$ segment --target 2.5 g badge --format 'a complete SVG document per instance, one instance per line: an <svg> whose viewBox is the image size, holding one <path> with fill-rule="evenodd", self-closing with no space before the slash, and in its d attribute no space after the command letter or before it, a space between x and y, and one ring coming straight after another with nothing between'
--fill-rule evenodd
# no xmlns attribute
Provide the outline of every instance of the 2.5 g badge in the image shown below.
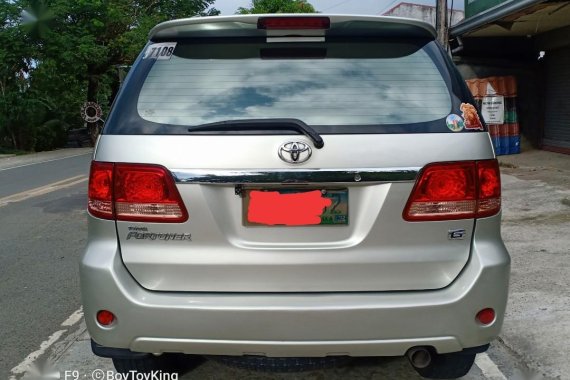
<svg viewBox="0 0 570 380"><path fill-rule="evenodd" d="M448 231L448 239L451 240L461 240L465 239L466 235L466 230L464 229L454 229Z"/></svg>
<svg viewBox="0 0 570 380"><path fill-rule="evenodd" d="M165 43L158 43L152 44L148 46L142 59L170 60L173 54L177 44L176 42L167 42Z"/></svg>

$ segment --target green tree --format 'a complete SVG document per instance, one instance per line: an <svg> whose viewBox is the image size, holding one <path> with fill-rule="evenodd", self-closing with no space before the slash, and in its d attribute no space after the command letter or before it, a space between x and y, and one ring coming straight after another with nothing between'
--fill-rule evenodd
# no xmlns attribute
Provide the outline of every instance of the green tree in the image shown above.
<svg viewBox="0 0 570 380"><path fill-rule="evenodd" d="M252 0L250 6L246 8L242 7L238 8L236 14L260 14L283 13L316 13L316 11L312 5L305 0Z"/></svg>
<svg viewBox="0 0 570 380"><path fill-rule="evenodd" d="M29 127L24 121L37 115L36 109L45 109L45 101L35 94L29 84L29 76L33 66L32 58L34 47L25 33L18 27L19 11L17 5L12 2L5 1L0 3L0 141L17 149L28 148L33 142L28 131Z"/></svg>
<svg viewBox="0 0 570 380"><path fill-rule="evenodd" d="M212 5L215 0L12 0L0 2L0 144L8 144L21 149L33 149L36 130L47 136L59 136L48 129L68 124L77 127L82 125L79 115L80 106L86 101L96 101L107 110L119 87L119 67L130 66L146 42L149 30L160 22L177 18L214 15L219 13ZM50 146L43 141L42 147ZM23 17L19 14L24 10Z"/></svg>
<svg viewBox="0 0 570 380"><path fill-rule="evenodd" d="M79 78L87 83L85 95L81 100L101 103L105 107L111 103L119 88L119 66L131 65L146 42L149 30L157 24L167 20L200 15L204 16L219 14L217 10L209 8L215 0L50 0L49 8L57 22L48 30L44 32L44 56L55 61L58 71Z"/></svg>

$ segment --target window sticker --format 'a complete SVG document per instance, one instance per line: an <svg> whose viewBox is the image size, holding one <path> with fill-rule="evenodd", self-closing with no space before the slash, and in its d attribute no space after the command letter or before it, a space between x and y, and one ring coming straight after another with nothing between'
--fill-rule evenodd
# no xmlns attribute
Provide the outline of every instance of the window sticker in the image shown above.
<svg viewBox="0 0 570 380"><path fill-rule="evenodd" d="M176 42L168 42L164 43L158 43L150 45L148 47L143 58L144 59L169 60L170 60L174 52L175 48L177 44Z"/></svg>
<svg viewBox="0 0 570 380"><path fill-rule="evenodd" d="M463 130L465 126L464 120L459 116L455 114L452 114L447 117L446 122L447 126L451 131L455 132L459 132Z"/></svg>
<svg viewBox="0 0 570 380"><path fill-rule="evenodd" d="M480 119L477 111L475 107L471 104L466 103L462 103L460 107L464 121L465 129L468 130L485 130Z"/></svg>

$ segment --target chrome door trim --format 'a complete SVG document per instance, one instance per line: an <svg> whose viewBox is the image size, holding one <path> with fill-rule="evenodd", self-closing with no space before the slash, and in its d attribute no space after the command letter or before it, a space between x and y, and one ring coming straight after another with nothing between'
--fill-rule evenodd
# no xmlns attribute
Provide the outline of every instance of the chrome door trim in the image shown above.
<svg viewBox="0 0 570 380"><path fill-rule="evenodd" d="M248 170L192 169L175 169L171 170L176 182L183 184L191 183L198 184L238 184L261 183L356 183L383 182L401 182L414 181L421 167L411 167L410 168L352 169L287 169Z"/></svg>

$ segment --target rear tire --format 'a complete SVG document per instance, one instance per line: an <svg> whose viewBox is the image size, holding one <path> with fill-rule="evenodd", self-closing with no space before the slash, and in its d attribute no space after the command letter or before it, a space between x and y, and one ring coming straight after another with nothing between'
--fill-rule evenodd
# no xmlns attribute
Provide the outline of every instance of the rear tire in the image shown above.
<svg viewBox="0 0 570 380"><path fill-rule="evenodd" d="M425 368L414 368L419 375L425 378L436 379L455 379L467 375L474 363L476 354L470 354L461 352L444 354L437 354L432 351L431 363Z"/></svg>
<svg viewBox="0 0 570 380"><path fill-rule="evenodd" d="M208 356L209 359L219 362L228 366L242 369L274 373L289 373L300 372L324 369L336 367L344 365L350 361L350 357L342 356L334 356L318 358L302 357L295 358L291 357L282 358L274 357L250 356Z"/></svg>
<svg viewBox="0 0 570 380"><path fill-rule="evenodd" d="M113 363L117 372L123 374L127 374L132 371L145 374L155 372L161 371L165 373L177 374L181 375L202 364L204 360L202 357L182 354L164 354L159 356L149 355L144 357L127 359L121 358L113 358Z"/></svg>

